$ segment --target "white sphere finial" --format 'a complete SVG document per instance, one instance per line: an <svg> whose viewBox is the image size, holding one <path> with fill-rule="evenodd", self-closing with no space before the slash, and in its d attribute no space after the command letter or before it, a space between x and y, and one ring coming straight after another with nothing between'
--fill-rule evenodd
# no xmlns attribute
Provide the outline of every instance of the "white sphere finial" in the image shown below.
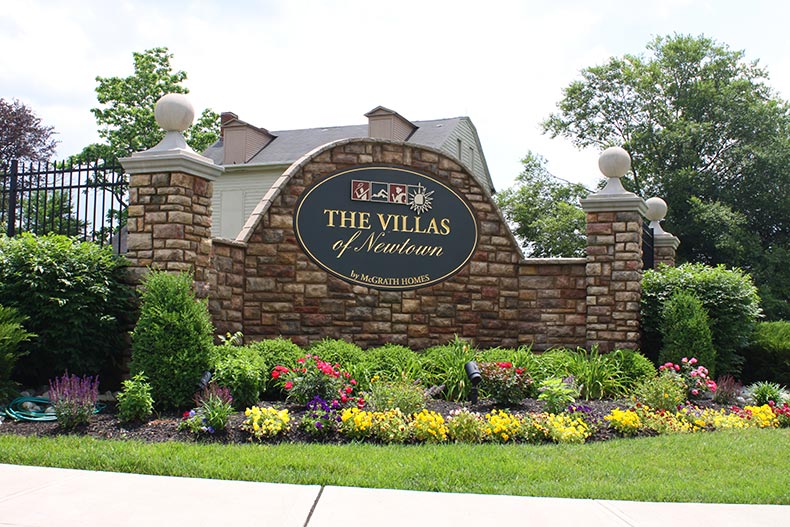
<svg viewBox="0 0 790 527"><path fill-rule="evenodd" d="M185 94L172 93L165 95L158 100L155 107L155 118L160 127L168 132L182 132L191 126L195 116L195 111L193 106Z"/></svg>
<svg viewBox="0 0 790 527"><path fill-rule="evenodd" d="M645 217L649 220L659 222L665 219L668 208L666 202L662 199L658 197L652 197L646 200L646 202L648 208Z"/></svg>
<svg viewBox="0 0 790 527"><path fill-rule="evenodd" d="M598 162L600 171L608 178L621 178L630 170L631 164L631 158L627 151L620 147L615 146L606 149L600 156Z"/></svg>

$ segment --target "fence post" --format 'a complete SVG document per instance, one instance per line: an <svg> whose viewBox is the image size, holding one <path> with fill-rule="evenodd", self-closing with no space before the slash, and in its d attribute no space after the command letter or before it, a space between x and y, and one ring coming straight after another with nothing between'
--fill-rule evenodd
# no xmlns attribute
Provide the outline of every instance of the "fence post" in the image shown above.
<svg viewBox="0 0 790 527"><path fill-rule="evenodd" d="M587 257L586 272L587 294L586 343L588 347L598 346L601 351L606 352L616 349L635 349L639 347L640 331L639 325L642 269L642 243L643 215L648 209L643 199L623 187L620 179L630 168L631 159L626 151L617 146L604 151L599 159L599 167L602 173L609 178L605 188L581 201L582 208L586 212L587 228Z"/></svg>
<svg viewBox="0 0 790 527"><path fill-rule="evenodd" d="M212 285L211 254L212 247L211 228L211 201L213 190L213 180L225 170L210 160L194 152L186 145L182 132L190 126L194 117L194 109L186 97L179 94L169 94L161 98L156 105L155 115L157 122L167 133L162 141L153 148L119 160L129 175L129 190L127 254L133 279L138 282L150 267L171 271L193 271L196 291L202 296L207 294Z"/></svg>
<svg viewBox="0 0 790 527"><path fill-rule="evenodd" d="M662 199L657 197L653 197L646 200L648 209L645 215L650 221L650 226L653 230L654 263L654 267L658 267L659 264L664 264L670 266L675 266L676 254L680 241L677 237L663 230L660 222L665 218L667 210L667 203Z"/></svg>
<svg viewBox="0 0 790 527"><path fill-rule="evenodd" d="M12 159L10 169L10 176L9 197L7 223L7 236L12 238L15 234L16 212L17 198L17 188L18 184L17 180L18 168L18 161Z"/></svg>

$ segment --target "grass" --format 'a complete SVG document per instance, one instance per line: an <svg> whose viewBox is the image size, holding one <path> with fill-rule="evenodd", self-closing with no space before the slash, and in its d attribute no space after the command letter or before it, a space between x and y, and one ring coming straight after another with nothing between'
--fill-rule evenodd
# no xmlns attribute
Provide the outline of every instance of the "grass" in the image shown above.
<svg viewBox="0 0 790 527"><path fill-rule="evenodd" d="M173 442L154 444L70 436L47 438L0 435L0 462L4 463L204 478L453 492L649 501L790 504L790 473L787 469L787 453L790 446L790 429L772 430L749 429L745 430L608 441L583 445L463 445L382 446L367 444L290 444L238 445L196 444Z"/></svg>

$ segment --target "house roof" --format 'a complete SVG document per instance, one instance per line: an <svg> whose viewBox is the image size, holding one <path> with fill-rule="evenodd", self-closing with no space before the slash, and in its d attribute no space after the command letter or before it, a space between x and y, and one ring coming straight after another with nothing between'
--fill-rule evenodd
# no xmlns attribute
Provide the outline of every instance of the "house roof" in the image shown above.
<svg viewBox="0 0 790 527"><path fill-rule="evenodd" d="M349 138L361 138L368 137L368 124L357 125L277 131L269 131L275 138L250 159L246 164L267 165L290 164L302 157L306 153L321 145L337 140ZM461 118L452 118L424 121L414 121L413 123L417 128L408 139L409 143L414 143L439 149L451 134L456 125L460 122ZM203 155L211 159L217 164L223 164L223 141L220 139L206 150Z"/></svg>

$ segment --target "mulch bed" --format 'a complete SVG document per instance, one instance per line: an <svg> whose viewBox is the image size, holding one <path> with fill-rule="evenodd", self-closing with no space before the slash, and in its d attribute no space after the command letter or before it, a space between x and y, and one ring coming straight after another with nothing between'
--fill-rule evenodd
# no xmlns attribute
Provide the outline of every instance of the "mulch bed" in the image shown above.
<svg viewBox="0 0 790 527"><path fill-rule="evenodd" d="M11 434L23 436L50 437L69 434L105 439L133 440L152 443L170 441L209 443L240 444L249 443L250 435L239 428L245 417L242 411L232 415L227 430L211 435L203 435L197 436L178 429L182 413L160 413L146 423L122 423L118 418L113 405L109 405L103 411L92 416L88 425L80 427L70 432L63 431L56 422L37 422L15 421L7 416L0 426L0 434ZM627 400L602 400L598 401L580 401L577 405L589 407L600 422L597 431L587 441L600 441L617 437L616 433L603 421L603 417L615 407L628 408L630 404ZM490 401L484 400L475 405L437 400L431 400L427 405L427 409L440 413L447 419L453 410L465 407L484 415L497 407ZM275 402L262 402L260 406L273 406L277 408L287 408L292 417L292 425L298 422L305 411L304 406ZM314 438L301 431L295 426L291 426L290 432L276 441L293 442L317 442ZM526 399L519 405L509 407L511 412L540 412L544 410L542 402L534 399ZM336 435L321 441L327 443L340 443L347 442L346 438Z"/></svg>

